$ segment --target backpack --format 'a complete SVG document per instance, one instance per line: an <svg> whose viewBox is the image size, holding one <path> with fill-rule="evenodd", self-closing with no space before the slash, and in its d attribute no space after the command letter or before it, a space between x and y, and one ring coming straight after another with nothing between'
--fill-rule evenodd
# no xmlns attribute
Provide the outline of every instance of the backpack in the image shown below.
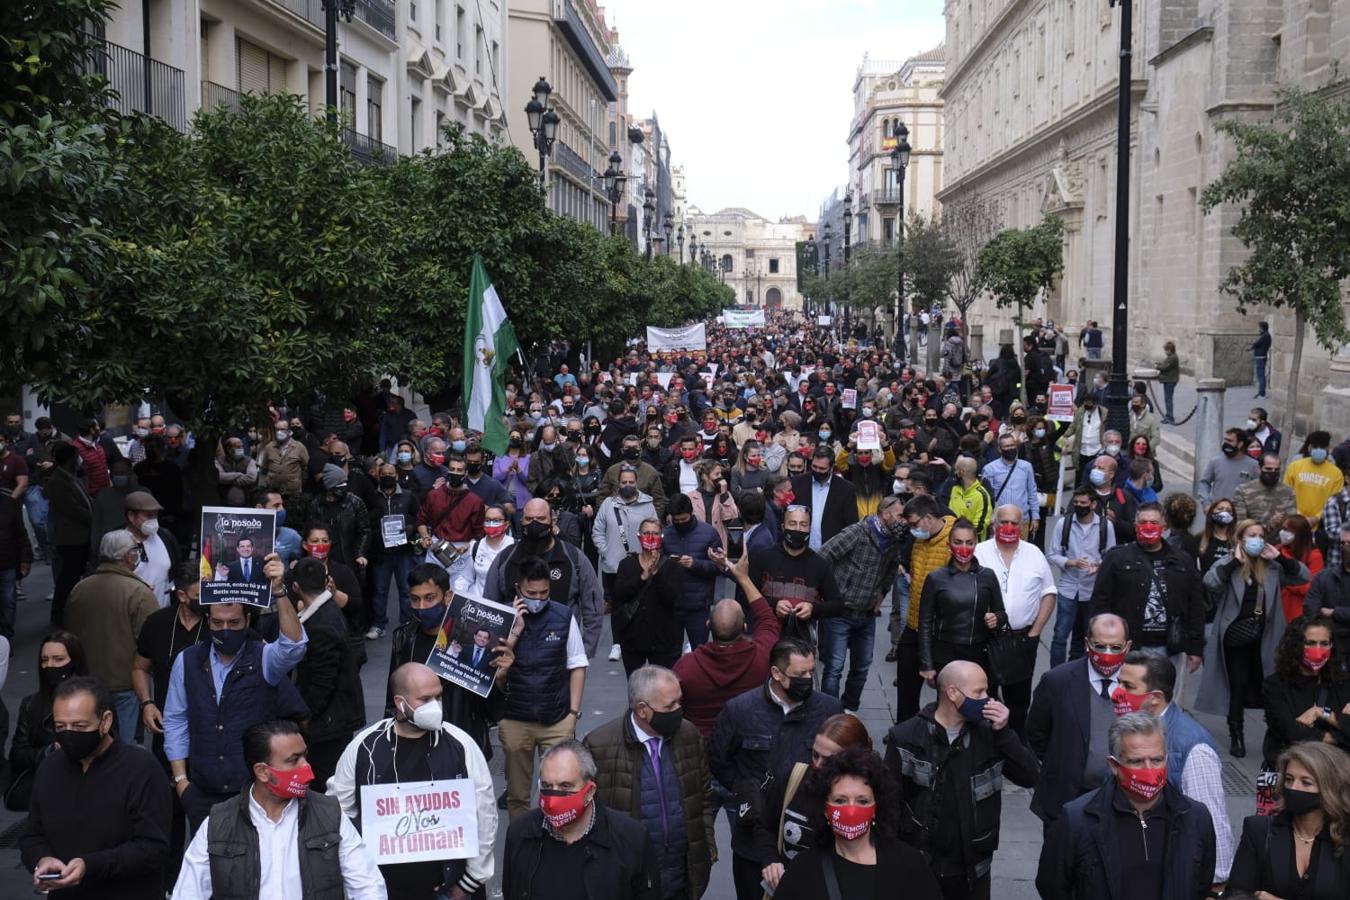
<svg viewBox="0 0 1350 900"><path fill-rule="evenodd" d="M1073 516L1067 515L1062 518L1061 539L1061 554L1067 556ZM1104 555L1106 549L1107 537L1108 517L1098 512L1099 524L1099 556Z"/></svg>
<svg viewBox="0 0 1350 900"><path fill-rule="evenodd" d="M1000 359L990 368L986 377L986 383L995 395L1005 392L1008 386L1008 377L1006 372L1005 363Z"/></svg>
<svg viewBox="0 0 1350 900"><path fill-rule="evenodd" d="M958 340L948 340L947 345L946 354L949 364L952 369L958 369L964 365L965 361L965 350L964 343Z"/></svg>
<svg viewBox="0 0 1350 900"><path fill-rule="evenodd" d="M1035 366L1035 373L1038 381L1043 381L1047 383L1053 381L1055 375L1054 368L1047 354L1041 350L1034 354Z"/></svg>

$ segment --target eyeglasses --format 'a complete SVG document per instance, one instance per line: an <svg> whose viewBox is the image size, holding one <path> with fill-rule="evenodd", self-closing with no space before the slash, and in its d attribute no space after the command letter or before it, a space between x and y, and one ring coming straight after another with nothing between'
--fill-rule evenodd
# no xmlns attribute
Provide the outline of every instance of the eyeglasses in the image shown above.
<svg viewBox="0 0 1350 900"><path fill-rule="evenodd" d="M809 508L807 506L800 504L792 504L786 507L785 512L809 512Z"/></svg>
<svg viewBox="0 0 1350 900"><path fill-rule="evenodd" d="M1123 644L1104 644L1093 642L1089 645L1094 652L1109 654L1115 654L1125 652L1127 646Z"/></svg>

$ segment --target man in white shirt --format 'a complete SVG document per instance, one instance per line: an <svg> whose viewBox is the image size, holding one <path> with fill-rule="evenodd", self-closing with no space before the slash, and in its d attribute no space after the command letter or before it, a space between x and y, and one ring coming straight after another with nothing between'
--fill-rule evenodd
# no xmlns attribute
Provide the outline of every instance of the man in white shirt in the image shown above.
<svg viewBox="0 0 1350 900"><path fill-rule="evenodd" d="M1009 628L1024 633L1030 640L1026 651L1035 655L1038 640L1054 608L1057 594L1053 573L1042 551L1022 538L1023 513L1019 505L1005 504L996 509L993 538L976 545L976 557L981 565L992 569L999 577ZM1014 683L1000 685L1002 701L1010 709L1010 723L1019 735L1023 734L1032 691L1032 677Z"/></svg>
<svg viewBox="0 0 1350 900"><path fill-rule="evenodd" d="M356 827L345 817L338 799L307 789L314 776L306 760L306 745L297 725L289 720L276 720L252 726L243 735L245 760L253 774L253 782L237 796L215 806L188 846L172 900L204 900L213 896L252 896L272 898L301 898L341 890L349 900L388 900L385 884ZM337 854L330 852L334 837L340 841Z"/></svg>
<svg viewBox="0 0 1350 900"><path fill-rule="evenodd" d="M149 585L160 608L167 607L173 586L171 574L177 555L176 541L171 548L160 533L158 516L164 510L153 495L145 491L133 491L128 493L124 501L126 529L140 548L140 561L133 572Z"/></svg>

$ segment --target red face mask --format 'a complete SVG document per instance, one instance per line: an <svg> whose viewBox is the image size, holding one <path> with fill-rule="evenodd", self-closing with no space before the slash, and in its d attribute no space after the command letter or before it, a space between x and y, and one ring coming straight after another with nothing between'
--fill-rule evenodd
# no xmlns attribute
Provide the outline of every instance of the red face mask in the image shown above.
<svg viewBox="0 0 1350 900"><path fill-rule="evenodd" d="M1009 523L996 525L995 532L996 540L1000 543L1012 544L1020 541L1021 531L1020 525Z"/></svg>
<svg viewBox="0 0 1350 900"><path fill-rule="evenodd" d="M432 427L429 431L430 434L439 437L444 437L446 433L446 429L437 425L436 427Z"/></svg>
<svg viewBox="0 0 1350 900"><path fill-rule="evenodd" d="M559 829L577 820L588 803L588 790L595 783L589 782L578 791L570 794L557 791L540 791L539 802L540 809L549 825L554 829Z"/></svg>
<svg viewBox="0 0 1350 900"><path fill-rule="evenodd" d="M683 459L687 461L693 461L698 455L698 450L682 450L681 453Z"/></svg>
<svg viewBox="0 0 1350 900"><path fill-rule="evenodd" d="M356 414L353 412L343 412L343 420L349 423L353 421L357 418Z"/></svg>
<svg viewBox="0 0 1350 900"><path fill-rule="evenodd" d="M968 562L975 556L975 548L967 546L955 546L951 548L952 556L959 562L964 564Z"/></svg>
<svg viewBox="0 0 1350 900"><path fill-rule="evenodd" d="M864 466L870 465L872 461L872 456L869 452L868 454L859 454L857 458L858 464Z"/></svg>
<svg viewBox="0 0 1350 900"><path fill-rule="evenodd" d="M1129 693L1122 687L1117 687L1111 694L1117 717L1141 711L1143 705L1151 692L1137 695Z"/></svg>
<svg viewBox="0 0 1350 900"><path fill-rule="evenodd" d="M1247 455L1251 458L1259 462L1262 458L1263 454L1263 450L1260 448L1253 448L1247 451Z"/></svg>
<svg viewBox="0 0 1350 900"><path fill-rule="evenodd" d="M650 551L658 550L662 545L662 535L658 533L647 533L639 535L639 543L643 550Z"/></svg>
<svg viewBox="0 0 1350 900"><path fill-rule="evenodd" d="M309 556L315 559L324 560L329 556L331 545L326 543L320 544L305 542L303 547Z"/></svg>
<svg viewBox="0 0 1350 900"><path fill-rule="evenodd" d="M866 834L871 827L876 815L876 806L836 805L827 803L825 808L827 819L833 832L839 837L848 840L854 840Z"/></svg>
<svg viewBox="0 0 1350 900"><path fill-rule="evenodd" d="M504 534L507 529L507 524L503 522L499 524L485 524L484 527L485 534L491 537L496 537Z"/></svg>
<svg viewBox="0 0 1350 900"><path fill-rule="evenodd" d="M793 503L795 499L795 494L793 491L789 490L779 496L778 504L783 508L785 508Z"/></svg>
<svg viewBox="0 0 1350 900"><path fill-rule="evenodd" d="M270 766L267 767L274 780L267 783L268 789L276 796L284 800L304 798L307 792L307 785L314 780L314 775L311 765L306 763L296 768L288 770L280 770Z"/></svg>
<svg viewBox="0 0 1350 900"><path fill-rule="evenodd" d="M678 416L673 414L669 414L664 417L666 422L671 425L677 424L678 420Z"/></svg>
<svg viewBox="0 0 1350 900"><path fill-rule="evenodd" d="M1106 677L1113 677L1123 665L1127 652L1123 651L1119 653L1105 653L1096 651L1089 648L1087 654L1092 665L1100 674Z"/></svg>
<svg viewBox="0 0 1350 900"><path fill-rule="evenodd" d="M1127 793L1144 800L1151 800L1162 791L1167 782L1167 773L1166 766L1154 769L1128 767L1117 761L1118 769L1118 784Z"/></svg>
<svg viewBox="0 0 1350 900"><path fill-rule="evenodd" d="M1310 646L1303 649L1303 664L1309 669L1314 672L1318 672L1329 660L1331 653L1331 647Z"/></svg>
<svg viewBox="0 0 1350 900"><path fill-rule="evenodd" d="M1162 524L1152 523L1141 523L1136 526L1136 535L1141 543L1150 544L1154 544L1161 540L1163 529Z"/></svg>
<svg viewBox="0 0 1350 900"><path fill-rule="evenodd" d="M438 467L444 464L445 454L433 453L429 453L426 457L427 461L430 465Z"/></svg>

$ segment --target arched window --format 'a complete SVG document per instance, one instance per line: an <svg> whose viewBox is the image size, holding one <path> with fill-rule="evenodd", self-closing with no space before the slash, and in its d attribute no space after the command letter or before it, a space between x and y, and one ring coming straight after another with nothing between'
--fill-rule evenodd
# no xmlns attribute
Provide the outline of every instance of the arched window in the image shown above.
<svg viewBox="0 0 1350 900"><path fill-rule="evenodd" d="M775 308L780 307L782 303L782 298L781 291L776 287L771 287L766 291L765 300L767 306Z"/></svg>
<svg viewBox="0 0 1350 900"><path fill-rule="evenodd" d="M616 147L617 135L617 124L614 120L609 123L609 145L612 149Z"/></svg>
<svg viewBox="0 0 1350 900"><path fill-rule="evenodd" d="M721 261L721 267L724 272L731 272L733 269L733 257L729 254L723 254Z"/></svg>

